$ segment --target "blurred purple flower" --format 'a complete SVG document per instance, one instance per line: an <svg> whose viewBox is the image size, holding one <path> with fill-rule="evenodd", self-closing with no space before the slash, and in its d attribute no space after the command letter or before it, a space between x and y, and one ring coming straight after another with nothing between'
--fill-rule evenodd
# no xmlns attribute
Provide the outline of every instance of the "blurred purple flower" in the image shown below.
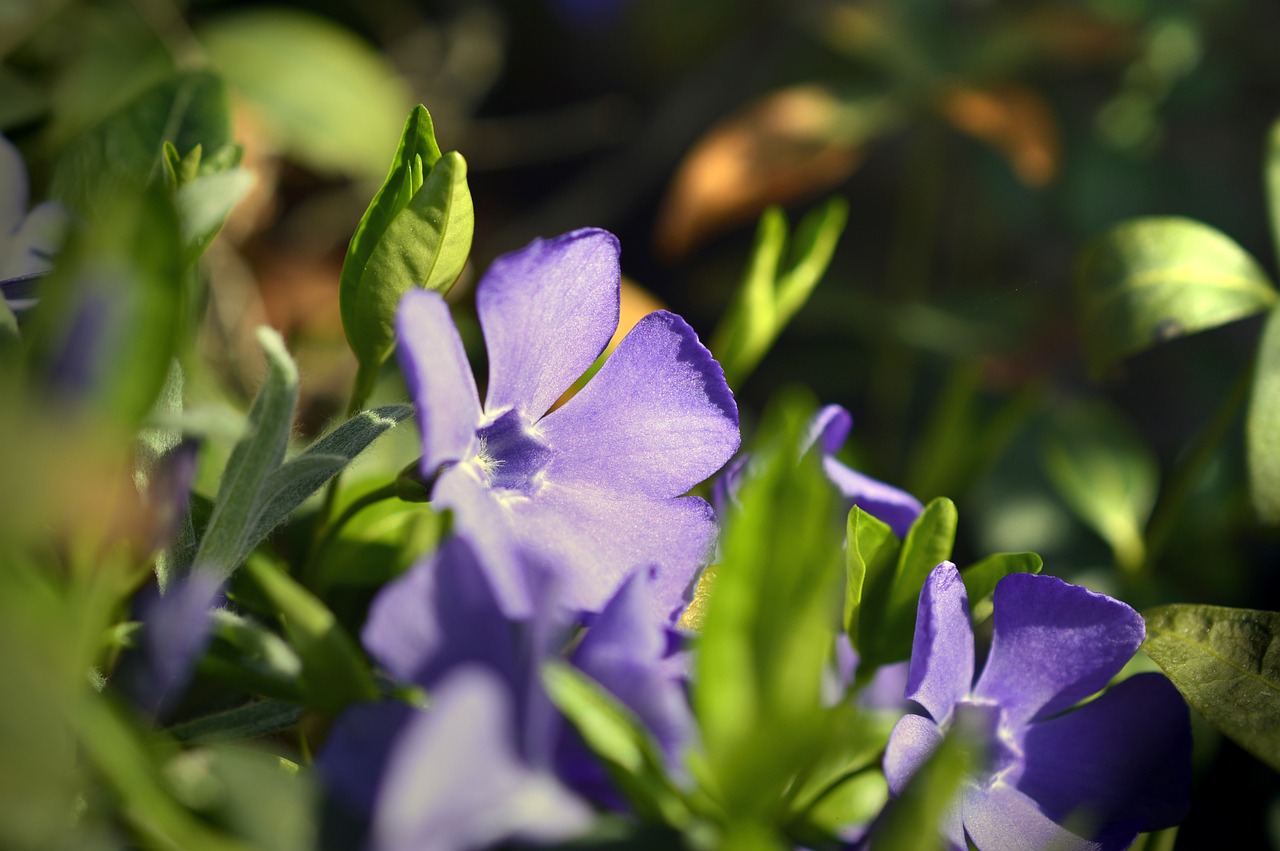
<svg viewBox="0 0 1280 851"><path fill-rule="evenodd" d="M28 212L29 186L25 165L17 149L0 134L0 295L14 312L20 312L35 304L32 283L34 279L50 270L52 258L61 243L67 222L67 215L63 206L51 201L43 202Z"/></svg>
<svg viewBox="0 0 1280 851"><path fill-rule="evenodd" d="M477 287L476 304L489 355L488 393L483 408L461 342L444 300L434 292L414 290L402 300L397 320L402 367L417 406L423 446L422 473L433 484L432 501L454 511L455 529L472 541L504 611L516 617L530 613L530 594L520 570L518 550L528 550L562 574L566 606L597 612L633 570L656 567L656 606L667 615L682 607L717 533L712 510L704 500L681 495L720 468L739 446L738 414L721 369L684 320L663 310L648 315L635 326L588 384L559 409L547 411L605 348L618 324L620 275L618 242L604 230L584 229L532 244L495 260Z"/></svg>
<svg viewBox="0 0 1280 851"><path fill-rule="evenodd" d="M932 572L921 594L907 693L928 714L904 716L893 730L883 764L891 793L898 795L952 727L982 746L979 766L966 780L942 831L951 848L1003 849L1007 848L1126 849L1139 833L1177 825L1189 807L1191 741L1187 706L1169 681L1160 674L1137 674L1082 705L1075 705L1103 689L1140 646L1146 630L1141 616L1125 603L1048 576L1015 573L1001 580L994 594L994 631L989 656L975 685L974 641L965 589L955 566L945 561Z"/></svg>
<svg viewBox="0 0 1280 851"><path fill-rule="evenodd" d="M856 471L839 461L835 453L843 446L853 425L852 415L840 405L826 405L817 412L810 423L806 441L801 448L801 453L807 452L816 445L821 453L823 468L828 478L841 494L850 508L855 505L890 526L896 536L902 539L923 509L921 503L911 494ZM744 454L737 457L727 464L713 486L713 498L717 511L723 513L726 507L736 502L743 477L750 474L749 456Z"/></svg>
<svg viewBox="0 0 1280 851"><path fill-rule="evenodd" d="M422 848L461 849L506 839L549 841L574 836L585 827L590 808L581 794L606 805L618 802L592 757L551 703L542 686L539 667L557 656L573 624L567 612L557 607L556 578L525 558L520 562L536 605L530 618L512 619L504 614L469 542L454 535L432 556L383 589L374 600L361 638L367 650L394 679L429 690L432 705L425 710L395 703L366 704L347 711L337 721L316 763L336 796L371 822L371 846L378 849ZM621 700L646 724L673 760L692 739L693 722L678 671L669 664L670 645L664 623L653 615L650 577L642 572L629 577L588 628L572 661Z"/></svg>

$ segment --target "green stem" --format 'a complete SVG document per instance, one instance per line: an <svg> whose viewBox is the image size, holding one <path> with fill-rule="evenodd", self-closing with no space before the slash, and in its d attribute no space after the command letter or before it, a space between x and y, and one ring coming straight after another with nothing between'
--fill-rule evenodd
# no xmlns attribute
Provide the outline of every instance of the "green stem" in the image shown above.
<svg viewBox="0 0 1280 851"><path fill-rule="evenodd" d="M317 522L314 543L309 552L304 573L304 584L313 591L319 582L317 575L320 555L336 538L343 527L361 511L369 506L398 496L396 481L392 482L360 496L347 506L340 515L330 522L324 523Z"/></svg>
<svg viewBox="0 0 1280 851"><path fill-rule="evenodd" d="M1141 574L1148 575L1166 546L1191 494L1200 482L1207 466L1213 459L1238 416L1252 385L1254 369L1252 365L1244 369L1203 431L1175 467L1168 486L1163 488L1146 528L1145 558L1142 563Z"/></svg>

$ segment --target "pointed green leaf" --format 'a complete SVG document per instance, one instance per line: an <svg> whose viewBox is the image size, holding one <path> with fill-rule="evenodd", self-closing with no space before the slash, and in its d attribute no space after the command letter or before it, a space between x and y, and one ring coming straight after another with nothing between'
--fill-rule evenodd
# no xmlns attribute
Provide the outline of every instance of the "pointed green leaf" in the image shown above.
<svg viewBox="0 0 1280 851"><path fill-rule="evenodd" d="M566 663L546 663L542 669L543 682L552 701L574 726L587 744L605 765L614 781L642 817L651 821L661 821L678 828L689 822L690 814L680 794L665 774L662 758L649 733L632 713L611 694L588 676Z"/></svg>
<svg viewBox="0 0 1280 851"><path fill-rule="evenodd" d="M1280 259L1280 119L1272 124L1268 135L1266 157L1264 164L1264 179L1269 221L1271 226L1273 249Z"/></svg>
<svg viewBox="0 0 1280 851"><path fill-rule="evenodd" d="M874 638L880 631L901 545L889 526L855 505L848 514L846 541L846 593L844 615L845 630L855 649L859 650L865 663L862 667L870 671L877 662L867 655L875 644Z"/></svg>
<svg viewBox="0 0 1280 851"><path fill-rule="evenodd" d="M1276 291L1258 262L1226 235L1206 225L1183 217L1140 218L1121 224L1090 244L1082 253L1077 270L1076 289L1090 368L1098 376L1123 358L1170 339L1225 324L1268 309L1276 300Z"/></svg>
<svg viewBox="0 0 1280 851"><path fill-rule="evenodd" d="M1044 450L1045 464L1049 479L1068 506L1111 546L1117 565L1126 570L1138 570L1145 558L1144 527L1153 507L1158 487L1158 467L1156 459L1133 428L1115 412L1099 405L1073 407L1055 412Z"/></svg>
<svg viewBox="0 0 1280 851"><path fill-rule="evenodd" d="M290 643L302 661L301 685L307 704L330 714L336 714L350 704L377 699L379 694L364 656L324 604L279 568L264 559L252 559L244 567L249 577L275 608Z"/></svg>
<svg viewBox="0 0 1280 851"><path fill-rule="evenodd" d="M224 609L215 609L213 613L214 633L207 651L199 660L197 666L201 674L248 693L293 703L301 702L302 696L299 687L299 678L303 669L303 663L293 648L278 635L254 620Z"/></svg>
<svg viewBox="0 0 1280 851"><path fill-rule="evenodd" d="M184 262L189 265L200 257L221 228L234 207L252 189L255 179L252 173L243 169L235 168L198 177L182 185L177 191L174 199L180 218Z"/></svg>
<svg viewBox="0 0 1280 851"><path fill-rule="evenodd" d="M880 664L907 659L910 655L920 592L929 574L937 565L951 557L958 519L955 504L944 496L930 502L912 526L903 542L887 604L883 626L873 641L874 656Z"/></svg>
<svg viewBox="0 0 1280 851"><path fill-rule="evenodd" d="M1189 704L1214 726L1272 768L1280 771L1280 613L1202 605L1174 604L1144 612L1148 633L1142 649L1162 668Z"/></svg>
<svg viewBox="0 0 1280 851"><path fill-rule="evenodd" d="M247 433L235 446L225 468L208 526L194 560L195 564L227 577L240 566L245 542L254 530L252 523L260 507L259 495L271 475L281 463L288 443L297 396L298 372L278 333L268 328L259 328L258 338L267 356L267 376L250 411Z"/></svg>
<svg viewBox="0 0 1280 851"><path fill-rule="evenodd" d="M297 724L302 714L302 708L296 704L273 700L262 700L252 702L227 710L195 718L169 728L168 733L180 741L195 744L209 744L219 742L244 741L259 738L284 731Z"/></svg>
<svg viewBox="0 0 1280 851"><path fill-rule="evenodd" d="M1034 553L1000 553L986 557L965 570L961 574L970 604L972 620L975 624L986 619L992 612L990 597L999 581L1005 577L1014 573L1024 573L1039 574L1043 565L1041 557Z"/></svg>
<svg viewBox="0 0 1280 851"><path fill-rule="evenodd" d="M1247 459L1252 503L1259 519L1267 525L1280 525L1280 309L1274 309L1267 320L1256 357L1255 368L1246 422Z"/></svg>

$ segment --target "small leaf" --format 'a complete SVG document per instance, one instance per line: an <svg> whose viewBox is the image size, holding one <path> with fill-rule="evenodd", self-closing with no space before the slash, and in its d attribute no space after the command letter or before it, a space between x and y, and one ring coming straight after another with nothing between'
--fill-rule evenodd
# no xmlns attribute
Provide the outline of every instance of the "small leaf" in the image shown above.
<svg viewBox="0 0 1280 851"><path fill-rule="evenodd" d="M900 543L888 525L854 505L848 514L846 542L846 594L844 614L845 630L853 645L863 655L860 670L872 670L876 661L867 656L880 629L900 549Z"/></svg>
<svg viewBox="0 0 1280 851"><path fill-rule="evenodd" d="M1246 421L1247 457L1251 496L1254 508L1261 522L1270 526L1280 525L1280 309L1273 309L1265 325L1258 351Z"/></svg>
<svg viewBox="0 0 1280 851"><path fill-rule="evenodd" d="M247 693L298 704L302 699L298 679L303 669L302 661L292 647L278 635L254 620L223 609L214 609L214 636L206 652L196 664L200 673Z"/></svg>
<svg viewBox="0 0 1280 851"><path fill-rule="evenodd" d="M937 565L951 557L958 519L955 504L943 496L930 502L911 527L902 545L887 603L883 625L873 642L877 664L895 662L909 658L913 639L920 592L928 576Z"/></svg>
<svg viewBox="0 0 1280 851"><path fill-rule="evenodd" d="M948 847L944 840L941 827L961 788L970 767L968 745L953 728L929 758L914 774L900 795L891 800L870 835L869 846L881 851L923 851Z"/></svg>
<svg viewBox="0 0 1280 851"><path fill-rule="evenodd" d="M962 572L961 575L971 607L971 616L974 623L978 623L986 619L992 612L990 597L999 581L1005 577L1014 573L1024 573L1039 574L1043 565L1041 557L1034 553L1000 553L986 557Z"/></svg>
<svg viewBox="0 0 1280 851"><path fill-rule="evenodd" d="M301 685L307 704L330 714L336 714L350 704L378 699L378 691L365 658L325 605L284 572L264 559L251 559L245 567L248 576L275 608L291 644L302 661Z"/></svg>
<svg viewBox="0 0 1280 851"><path fill-rule="evenodd" d="M375 179L381 174L388 139L392 139L410 100L406 84L386 58L352 32L320 16L297 10L271 8L247 10L216 16L196 32L214 67L226 78L281 147L295 159L320 171L339 171Z"/></svg>
<svg viewBox="0 0 1280 851"><path fill-rule="evenodd" d="M1020 181L1031 187L1042 187L1052 182L1057 173L1061 147L1057 123L1047 102L1036 90L1021 85L1007 84L980 88L953 86L944 93L939 110L957 129L996 148L1008 161Z"/></svg>
<svg viewBox="0 0 1280 851"><path fill-rule="evenodd" d="M542 669L543 682L552 701L576 728L587 744L606 766L615 782L642 817L653 821L660 820L674 827L680 827L689 821L690 814L679 793L666 775L657 747L639 721L611 694L584 673L564 663L546 663Z"/></svg>
<svg viewBox="0 0 1280 851"><path fill-rule="evenodd" d="M259 495L268 479L280 464L288 443L297 396L298 372L278 333L268 328L260 328L257 336L267 356L267 376L250 411L247 433L235 446L224 470L212 515L194 560L195 564L218 573L224 577L235 571L242 561L243 543L253 531L251 523L260 506Z"/></svg>
<svg viewBox="0 0 1280 851"><path fill-rule="evenodd" d="M1276 300L1276 293L1263 269L1243 248L1221 232L1193 220L1175 217L1155 217L1131 220L1116 227L1089 245L1080 256L1076 278L1076 292L1091 371L1098 376L1123 358L1170 339L1231 322L1268 309Z"/></svg>
<svg viewBox="0 0 1280 851"><path fill-rule="evenodd" d="M1280 257L1280 119L1272 123L1268 136L1266 158L1264 164L1264 180L1269 221L1271 228L1274 252Z"/></svg>
<svg viewBox="0 0 1280 851"><path fill-rule="evenodd" d="M1142 648L1164 671L1192 707L1211 724L1274 769L1280 770L1280 613L1202 605L1174 604L1144 612L1148 634Z"/></svg>
<svg viewBox="0 0 1280 851"><path fill-rule="evenodd" d="M1099 406L1078 406L1055 412L1044 450L1045 466L1051 482L1068 506L1111 546L1117 565L1131 571L1139 569L1145 558L1144 527L1154 504L1158 483L1158 462L1131 426L1110 409Z"/></svg>
<svg viewBox="0 0 1280 851"><path fill-rule="evenodd" d="M221 228L234 207L252 189L255 179L251 172L237 168L200 176L180 186L174 199L180 218L184 262L189 265L200 257Z"/></svg>
<svg viewBox="0 0 1280 851"><path fill-rule="evenodd" d="M209 744L219 742L245 741L281 732L297 724L302 714L302 708L296 704L273 700L263 700L248 703L231 709L192 719L170 727L167 732L180 741L192 744Z"/></svg>

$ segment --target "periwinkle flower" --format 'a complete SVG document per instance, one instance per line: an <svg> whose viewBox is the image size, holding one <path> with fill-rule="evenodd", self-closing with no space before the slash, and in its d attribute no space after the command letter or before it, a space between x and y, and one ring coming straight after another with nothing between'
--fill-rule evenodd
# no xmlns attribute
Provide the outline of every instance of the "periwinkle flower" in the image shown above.
<svg viewBox="0 0 1280 851"><path fill-rule="evenodd" d="M454 511L455 530L473 541L504 610L511 615L528 614L531 602L515 554L524 549L558 571L568 607L597 612L634 569L656 568L656 607L668 614L680 608L712 548L716 531L713 511L703 499L681 495L720 468L740 444L737 409L719 366L683 319L662 310L643 317L581 391L552 412L552 405L604 350L618 323L620 275L618 240L604 230L584 229L532 244L495 260L477 287L476 304L489 355L488 392L483 406L445 300L432 291L414 290L403 299L397 319L402 367L417 406L423 446L422 474L432 484L431 501Z"/></svg>
<svg viewBox="0 0 1280 851"><path fill-rule="evenodd" d="M0 134L0 296L14 312L20 312L36 304L30 286L32 279L50 270L52 257L61 242L66 224L66 210L56 202L46 201L28 211L29 186L25 165L18 150Z"/></svg>
<svg viewBox="0 0 1280 851"><path fill-rule="evenodd" d="M586 827L592 810L586 799L612 806L620 801L586 749L551 703L539 679L542 663L557 657L574 621L560 605L555 577L526 556L520 559L535 606L527 618L511 618L504 614L468 540L452 535L433 555L378 592L361 636L365 648L395 680L425 688L431 699L427 709L391 702L356 706L339 717L317 763L338 800L369 820L371 848L460 851L505 840L552 841L573 837ZM672 666L665 622L653 614L650 576L645 571L630 576L590 623L572 662L603 685L649 727L662 748L674 758L692 740L693 722L678 669Z"/></svg>
<svg viewBox="0 0 1280 851"><path fill-rule="evenodd" d="M985 666L975 683L974 639L965 589L955 566L945 561L932 572L922 590L906 694L927 713L902 717L892 732L883 763L891 792L897 795L953 727L980 753L941 829L951 848L1008 849L1118 849L1128 847L1139 833L1177 825L1189 807L1191 744L1188 711L1180 695L1162 674L1145 673L1132 676L1081 705L1104 687L1137 650L1146 633L1142 617L1125 603L1049 576L1016 573L1001 580L994 593L993 638Z"/></svg>

